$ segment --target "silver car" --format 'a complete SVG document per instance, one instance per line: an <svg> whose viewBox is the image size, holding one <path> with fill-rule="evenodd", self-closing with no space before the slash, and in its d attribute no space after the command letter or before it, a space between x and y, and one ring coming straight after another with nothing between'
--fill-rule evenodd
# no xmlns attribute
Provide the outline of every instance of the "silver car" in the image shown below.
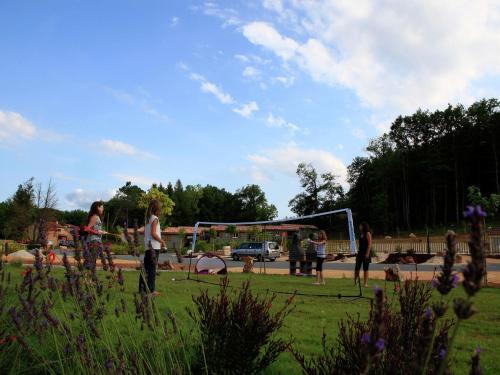
<svg viewBox="0 0 500 375"><path fill-rule="evenodd" d="M267 259L271 261L275 261L280 255L280 248L277 242L271 241L266 241L264 242L246 242L239 245L238 248L232 250L231 255L234 261L240 260L243 256L250 256L255 258L260 261Z"/></svg>

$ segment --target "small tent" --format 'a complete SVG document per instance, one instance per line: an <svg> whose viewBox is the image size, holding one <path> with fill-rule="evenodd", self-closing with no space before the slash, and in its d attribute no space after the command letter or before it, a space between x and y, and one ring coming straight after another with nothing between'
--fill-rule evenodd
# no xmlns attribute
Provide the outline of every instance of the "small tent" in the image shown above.
<svg viewBox="0 0 500 375"><path fill-rule="evenodd" d="M220 257L214 254L207 253L199 256L195 265L195 274L227 274L227 267L225 261Z"/></svg>

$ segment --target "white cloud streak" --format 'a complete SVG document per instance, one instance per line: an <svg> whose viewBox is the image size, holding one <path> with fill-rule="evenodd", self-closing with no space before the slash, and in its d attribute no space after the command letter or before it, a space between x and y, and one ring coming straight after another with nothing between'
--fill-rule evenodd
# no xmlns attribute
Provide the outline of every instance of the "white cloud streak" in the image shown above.
<svg viewBox="0 0 500 375"><path fill-rule="evenodd" d="M146 151L142 151L134 146L120 141L108 139L102 139L99 143L101 150L107 153L121 155L132 156L136 156L144 158L156 158L154 155Z"/></svg>
<svg viewBox="0 0 500 375"><path fill-rule="evenodd" d="M26 140L33 139L37 133L37 129L32 123L17 112L13 112L0 110L0 144L9 145L17 144L21 140Z"/></svg>
<svg viewBox="0 0 500 375"><path fill-rule="evenodd" d="M213 83L209 81L201 75L194 73L190 74L190 79L200 82L200 87L201 91L206 93L210 93L216 97L222 104L232 104L236 101L232 98L230 94L224 92L220 87Z"/></svg>
<svg viewBox="0 0 500 375"><path fill-rule="evenodd" d="M246 104L245 104L239 108L234 108L233 111L243 117L248 118L255 112L259 110L259 108L256 102L252 101Z"/></svg>

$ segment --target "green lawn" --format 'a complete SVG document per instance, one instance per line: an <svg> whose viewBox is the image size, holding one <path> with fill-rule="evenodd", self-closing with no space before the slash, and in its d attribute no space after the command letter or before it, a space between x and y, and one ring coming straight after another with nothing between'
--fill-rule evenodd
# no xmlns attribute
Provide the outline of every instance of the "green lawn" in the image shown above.
<svg viewBox="0 0 500 375"><path fill-rule="evenodd" d="M332 297L297 296L294 303L296 309L287 317L281 335L294 337L296 348L306 354L320 351L321 337L323 329L331 339L336 336L338 322L349 314L360 314L362 318L367 318L369 309L369 301L365 299L350 301ZM481 361L485 374L500 374L500 367L498 349L500 345L500 289L486 288L480 291L475 301L475 305L479 312L460 327L455 343L454 357L456 374L468 374L468 359L477 345L481 346ZM265 294L267 289L284 292L317 293L336 295L340 293L345 294L356 294L357 290L350 279L327 280L327 286L319 287L311 284L313 280L302 278L292 278L285 276L230 274L230 286L239 287L243 281L250 280L253 291ZM186 273L162 272L157 281L157 288L162 294L156 301L160 310L170 309L174 312L182 326L188 331L192 323L185 310L193 305L191 296L199 294L202 289L208 289L216 294L219 286L185 280ZM299 373L299 368L288 353L282 355L277 362L269 369L268 373L277 374L292 374ZM129 270L125 275L125 292L130 300L137 289L138 272ZM18 282L20 278L21 268L7 267L12 274L14 282ZM288 296L279 294L274 305L280 307ZM215 276L203 276L201 280L217 283L219 278ZM458 288L449 296L453 298L463 294L462 289ZM393 284L387 283L388 295L392 296ZM363 293L371 296L372 292L371 288L364 288ZM62 274L61 268L53 271Z"/></svg>

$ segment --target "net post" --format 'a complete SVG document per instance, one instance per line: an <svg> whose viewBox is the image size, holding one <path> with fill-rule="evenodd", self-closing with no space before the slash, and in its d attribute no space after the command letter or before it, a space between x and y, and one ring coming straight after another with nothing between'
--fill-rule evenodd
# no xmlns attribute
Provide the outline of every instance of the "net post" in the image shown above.
<svg viewBox="0 0 500 375"><path fill-rule="evenodd" d="M197 237L198 228L200 223L201 222L197 222L194 227L193 235L193 239L191 253L189 258L190 260L189 262L188 277L186 278L190 279L191 267L192 262L192 258L194 254Z"/></svg>
<svg viewBox="0 0 500 375"><path fill-rule="evenodd" d="M352 212L350 208L347 208L346 211L348 219L348 226L350 242L350 247L351 253L355 254L357 250L356 245L356 241L354 227L352 215Z"/></svg>

